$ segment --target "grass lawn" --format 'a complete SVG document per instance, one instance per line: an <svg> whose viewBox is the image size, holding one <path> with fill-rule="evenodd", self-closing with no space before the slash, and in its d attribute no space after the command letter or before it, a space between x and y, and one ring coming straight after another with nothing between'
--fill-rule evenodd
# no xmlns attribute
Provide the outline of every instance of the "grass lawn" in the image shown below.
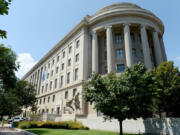
<svg viewBox="0 0 180 135"><path fill-rule="evenodd" d="M26 131L32 132L38 135L119 135L119 133L117 132L100 131L98 130L72 130L56 129L40 128L35 128L33 129L26 129ZM132 134L123 134L126 135L134 135Z"/></svg>

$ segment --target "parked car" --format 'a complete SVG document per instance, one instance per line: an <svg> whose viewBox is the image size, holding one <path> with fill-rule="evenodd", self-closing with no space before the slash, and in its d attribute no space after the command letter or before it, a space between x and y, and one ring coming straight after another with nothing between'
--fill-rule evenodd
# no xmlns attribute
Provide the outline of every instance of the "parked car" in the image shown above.
<svg viewBox="0 0 180 135"><path fill-rule="evenodd" d="M8 119L8 123L10 124L14 119L14 122L19 122L24 120L20 117L13 117L15 118Z"/></svg>

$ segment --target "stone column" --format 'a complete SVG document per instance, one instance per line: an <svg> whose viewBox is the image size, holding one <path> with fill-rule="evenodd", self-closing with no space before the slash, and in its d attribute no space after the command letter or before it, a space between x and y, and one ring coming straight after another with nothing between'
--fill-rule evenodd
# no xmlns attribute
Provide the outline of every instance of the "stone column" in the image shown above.
<svg viewBox="0 0 180 135"><path fill-rule="evenodd" d="M124 37L125 49L126 59L126 63L127 67L131 67L133 65L132 54L132 46L130 34L130 30L129 26L131 25L128 24L124 24Z"/></svg>
<svg viewBox="0 0 180 135"><path fill-rule="evenodd" d="M143 24L141 27L141 39L143 51L144 61L145 65L148 69L152 69L152 63L150 54L150 50L148 40L146 28Z"/></svg>
<svg viewBox="0 0 180 135"><path fill-rule="evenodd" d="M112 26L107 26L106 29L106 37L107 41L106 39L107 44L106 42L107 46L107 63L108 73L112 72L114 70L113 66L114 68L114 64L113 49L113 43L112 30Z"/></svg>
<svg viewBox="0 0 180 135"><path fill-rule="evenodd" d="M96 72L97 74L98 70L98 40L97 33L93 31L92 34L92 72Z"/></svg>
<svg viewBox="0 0 180 135"><path fill-rule="evenodd" d="M163 53L163 61L167 61L167 57L164 44L163 37L161 35L160 42L162 49L162 53L163 51L162 55Z"/></svg>
<svg viewBox="0 0 180 135"><path fill-rule="evenodd" d="M154 49L156 62L157 66L161 64L163 62L162 51L160 46L160 42L159 38L158 33L157 31L153 31L153 35L152 33L153 37Z"/></svg>

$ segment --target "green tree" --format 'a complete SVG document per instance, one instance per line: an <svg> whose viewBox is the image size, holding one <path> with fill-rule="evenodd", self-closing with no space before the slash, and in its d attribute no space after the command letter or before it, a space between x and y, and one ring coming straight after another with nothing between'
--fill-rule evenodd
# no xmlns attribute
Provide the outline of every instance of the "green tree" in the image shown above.
<svg viewBox="0 0 180 135"><path fill-rule="evenodd" d="M91 81L86 82L83 87L84 89L83 95L85 99L85 101L92 103L90 104L94 103L94 108L98 111L102 112L104 116L105 119L117 119L119 122L120 131L120 135L123 135L123 128L122 124L125 119L134 119L142 117L145 118L151 115L153 110L154 110L155 99L154 98L155 92L153 88L154 82L153 72L147 72L145 66L140 63L130 68L127 68L125 72L118 76L114 73L111 73L104 77L98 74L93 74L90 80Z"/></svg>
<svg viewBox="0 0 180 135"><path fill-rule="evenodd" d="M14 52L9 48L5 47L4 45L0 45L0 119L2 119L4 115L5 116L9 116L16 115L21 113L22 107L32 107L34 110L35 106L36 99L35 96L35 90L33 86L27 82L19 80L19 82L15 75L15 71L17 71L19 66L20 65L16 64L16 56Z"/></svg>
<svg viewBox="0 0 180 135"><path fill-rule="evenodd" d="M0 0L0 15L4 15L4 14L8 15L9 6L12 0ZM7 32L3 30L0 30L0 37L3 38L7 38L7 35L6 37L7 33Z"/></svg>
<svg viewBox="0 0 180 135"><path fill-rule="evenodd" d="M162 112L166 112L167 117L171 116L178 117L180 116L180 74L178 68L174 66L173 60L168 62L165 62L160 65L155 71L156 80L156 84L158 95L157 102L158 110L160 117Z"/></svg>

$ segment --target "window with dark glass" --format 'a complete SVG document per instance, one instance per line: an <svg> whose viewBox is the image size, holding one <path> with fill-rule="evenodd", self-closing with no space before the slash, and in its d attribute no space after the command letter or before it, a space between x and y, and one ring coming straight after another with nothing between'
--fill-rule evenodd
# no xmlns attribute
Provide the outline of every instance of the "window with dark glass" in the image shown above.
<svg viewBox="0 0 180 135"><path fill-rule="evenodd" d="M75 61L78 62L79 60L79 54L76 54L76 56Z"/></svg>
<svg viewBox="0 0 180 135"><path fill-rule="evenodd" d="M64 70L64 62L61 66L61 70Z"/></svg>
<svg viewBox="0 0 180 135"><path fill-rule="evenodd" d="M77 89L73 89L73 97L76 95L77 91Z"/></svg>
<svg viewBox="0 0 180 135"><path fill-rule="evenodd" d="M70 46L69 49L69 55L72 51L72 46Z"/></svg>
<svg viewBox="0 0 180 135"><path fill-rule="evenodd" d="M48 98L48 104L50 101L50 95Z"/></svg>
<svg viewBox="0 0 180 135"><path fill-rule="evenodd" d="M57 56L57 62L59 62L59 56Z"/></svg>
<svg viewBox="0 0 180 135"><path fill-rule="evenodd" d="M117 64L117 73L119 73L124 72L125 68L124 64Z"/></svg>
<svg viewBox="0 0 180 135"><path fill-rule="evenodd" d="M104 72L107 73L108 72L107 67L106 65L104 68Z"/></svg>
<svg viewBox="0 0 180 135"><path fill-rule="evenodd" d="M55 99L55 95L53 95L53 98L52 100L54 103Z"/></svg>
<svg viewBox="0 0 180 135"><path fill-rule="evenodd" d="M54 89L55 88L56 90L57 86L57 79L55 79Z"/></svg>
<svg viewBox="0 0 180 135"><path fill-rule="evenodd" d="M68 59L68 66L71 66L71 59Z"/></svg>
<svg viewBox="0 0 180 135"><path fill-rule="evenodd" d="M66 91L65 94L65 99L68 99L68 91Z"/></svg>
<svg viewBox="0 0 180 135"><path fill-rule="evenodd" d="M123 41L122 36L121 34L116 34L115 37L115 43L118 43L116 44L121 43L122 43L122 39Z"/></svg>
<svg viewBox="0 0 180 135"><path fill-rule="evenodd" d="M116 57L121 59L124 58L124 51L121 49L117 49L116 52Z"/></svg>
<svg viewBox="0 0 180 135"><path fill-rule="evenodd" d="M104 60L107 60L107 51L105 51L104 54Z"/></svg>
<svg viewBox="0 0 180 135"><path fill-rule="evenodd" d="M52 82L51 80L49 89L52 90Z"/></svg>
<svg viewBox="0 0 180 135"><path fill-rule="evenodd" d="M48 89L48 84L46 84L46 93Z"/></svg>
<svg viewBox="0 0 180 135"><path fill-rule="evenodd" d="M137 57L136 53L136 49L134 47L132 50L132 55L133 57Z"/></svg>
<svg viewBox="0 0 180 135"><path fill-rule="evenodd" d="M51 76L53 76L53 69L51 72Z"/></svg>
<svg viewBox="0 0 180 135"><path fill-rule="evenodd" d="M63 84L63 76L61 76L60 88Z"/></svg>
<svg viewBox="0 0 180 135"><path fill-rule="evenodd" d="M41 98L39 104L41 104L41 100L42 102Z"/></svg>
<svg viewBox="0 0 180 135"><path fill-rule="evenodd" d="M65 56L65 50L63 53L63 59Z"/></svg>
<svg viewBox="0 0 180 135"><path fill-rule="evenodd" d="M67 75L67 83L70 83L70 72L68 72Z"/></svg>
<svg viewBox="0 0 180 135"><path fill-rule="evenodd" d="M42 94L44 90L44 86L42 86L41 92Z"/></svg>
<svg viewBox="0 0 180 135"><path fill-rule="evenodd" d="M135 42L135 37L134 33L130 33L132 43L133 42Z"/></svg>
<svg viewBox="0 0 180 135"><path fill-rule="evenodd" d="M45 105L46 98L44 98L43 102Z"/></svg>
<svg viewBox="0 0 180 135"><path fill-rule="evenodd" d="M78 80L78 68L76 68L75 71L75 80Z"/></svg>
<svg viewBox="0 0 180 135"><path fill-rule="evenodd" d="M79 48L80 44L80 43L79 39L77 42L76 40L76 48Z"/></svg>
<svg viewBox="0 0 180 135"><path fill-rule="evenodd" d="M56 75L58 73L59 69L59 67L56 67Z"/></svg>

